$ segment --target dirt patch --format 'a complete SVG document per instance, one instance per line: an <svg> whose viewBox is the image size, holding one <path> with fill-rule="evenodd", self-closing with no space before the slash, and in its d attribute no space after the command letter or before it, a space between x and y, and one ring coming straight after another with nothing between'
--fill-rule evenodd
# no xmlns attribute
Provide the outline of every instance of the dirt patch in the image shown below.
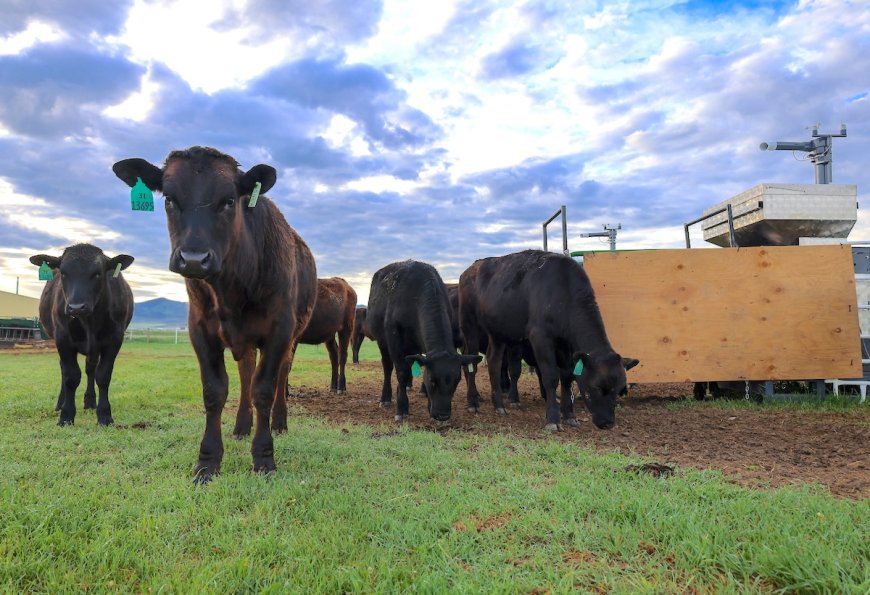
<svg viewBox="0 0 870 595"><path fill-rule="evenodd" d="M596 430L582 404L576 406L579 428L567 427L554 438L603 451L616 451L647 457L657 463L702 469L717 469L739 484L755 487L776 487L811 482L823 484L837 497L870 498L870 411L834 412L763 410L724 410L709 406L672 410L666 406L676 400L691 399L692 384L634 385L618 407L616 427L607 431ZM524 373L520 380L521 408L508 410L508 416L497 416L487 398L478 414L467 413L465 406L465 383L461 381L454 398L453 415L448 423L438 423L427 416L425 399L415 387L410 394L410 427L443 433L457 431L487 434L509 434L528 439L544 439L545 409L534 377ZM381 386L379 362L364 362L353 369L348 366L348 392L344 395L332 395L325 389L291 388L291 401L314 415L338 423L369 425L393 423L394 408L387 410L379 408ZM490 394L486 374L478 374L478 387L484 398Z"/></svg>

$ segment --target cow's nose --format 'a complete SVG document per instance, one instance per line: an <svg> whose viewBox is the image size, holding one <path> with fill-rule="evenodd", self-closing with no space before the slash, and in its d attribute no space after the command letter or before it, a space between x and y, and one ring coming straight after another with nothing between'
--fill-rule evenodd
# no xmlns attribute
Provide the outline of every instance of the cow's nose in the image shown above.
<svg viewBox="0 0 870 595"><path fill-rule="evenodd" d="M87 315L89 311L87 304L83 303L67 303L67 313L72 316L75 317Z"/></svg>
<svg viewBox="0 0 870 595"><path fill-rule="evenodd" d="M176 264L177 266L177 272L185 276L190 277L202 278L214 271L211 271L214 260L211 251L201 252L179 250Z"/></svg>

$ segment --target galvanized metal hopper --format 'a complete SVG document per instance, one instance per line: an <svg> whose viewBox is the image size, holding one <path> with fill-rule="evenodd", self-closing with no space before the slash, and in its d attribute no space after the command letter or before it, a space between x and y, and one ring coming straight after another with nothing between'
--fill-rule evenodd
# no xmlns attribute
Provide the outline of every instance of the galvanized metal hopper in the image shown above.
<svg viewBox="0 0 870 595"><path fill-rule="evenodd" d="M730 203L732 210L735 236L738 246L797 245L801 237L826 238L847 238L857 220L857 186L846 184L787 184L761 183L704 211L704 216L724 210ZM721 212L704 219L702 223L703 236L705 240L721 247L730 247L727 213Z"/></svg>

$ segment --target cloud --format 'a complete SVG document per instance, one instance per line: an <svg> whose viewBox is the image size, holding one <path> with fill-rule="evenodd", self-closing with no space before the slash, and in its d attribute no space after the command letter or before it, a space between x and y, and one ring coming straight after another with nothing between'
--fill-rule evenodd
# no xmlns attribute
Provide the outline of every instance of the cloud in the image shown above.
<svg viewBox="0 0 870 595"><path fill-rule="evenodd" d="M65 0L41 0L37 2L13 1L3 3L3 18L0 22L0 36L24 30L34 22L49 23L76 37L87 38L93 34L104 35L117 31L123 23L130 7L133 3L131 1L79 0L72 2Z"/></svg>
<svg viewBox="0 0 870 595"><path fill-rule="evenodd" d="M3 97L0 107L0 122L13 133L48 139L57 139L72 134L86 134L99 122L101 109L119 101L137 87L144 70L118 56L111 56L69 44L52 44L33 48L20 55L0 57L0 93Z"/></svg>

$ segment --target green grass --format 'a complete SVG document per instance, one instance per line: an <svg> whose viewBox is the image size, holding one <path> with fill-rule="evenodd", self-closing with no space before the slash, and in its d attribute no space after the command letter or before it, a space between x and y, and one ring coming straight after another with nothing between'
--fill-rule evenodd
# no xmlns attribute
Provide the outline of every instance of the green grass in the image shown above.
<svg viewBox="0 0 870 595"><path fill-rule="evenodd" d="M0 592L358 592L495 593L603 591L630 592L764 592L781 591L865 593L870 589L870 501L836 500L818 485L761 492L725 483L718 473L682 470L668 480L627 473L625 467L640 460L616 454L604 455L553 440L527 440L509 435L482 436L461 432L394 431L394 426L331 426L294 411L288 434L276 438L277 473L267 478L250 474L250 442L229 439L233 415L224 415L225 457L221 476L204 488L192 485L191 472L204 424L197 367L188 343L127 343L116 365L112 401L116 427L98 428L92 411L79 410L75 427L58 428L53 408L59 377L55 353L0 353ZM321 386L329 365L324 348L302 346L290 380L297 385ZM362 359L375 359L376 347L366 341ZM231 400L239 392L232 373Z"/></svg>

